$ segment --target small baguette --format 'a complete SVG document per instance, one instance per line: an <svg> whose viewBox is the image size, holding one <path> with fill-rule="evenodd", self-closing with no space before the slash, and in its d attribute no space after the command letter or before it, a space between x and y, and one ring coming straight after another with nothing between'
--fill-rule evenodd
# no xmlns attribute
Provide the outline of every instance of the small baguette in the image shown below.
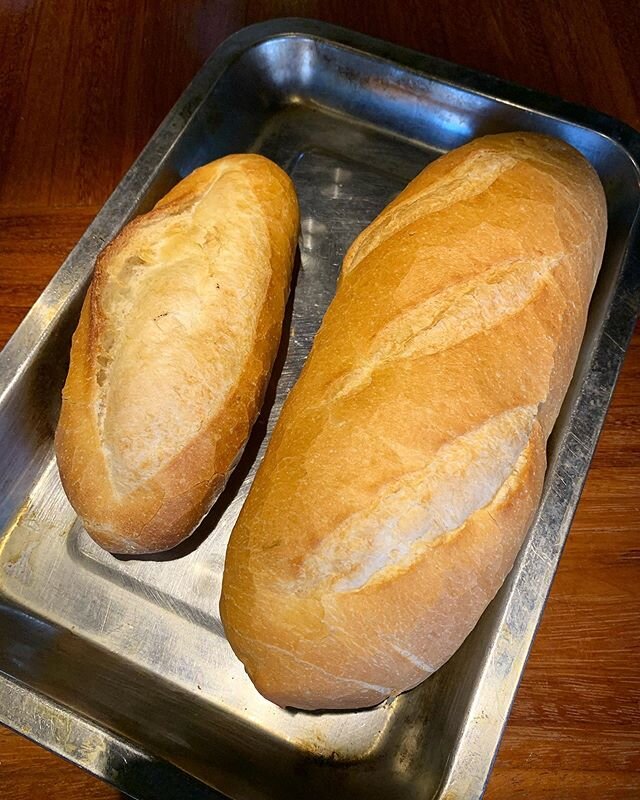
<svg viewBox="0 0 640 800"><path fill-rule="evenodd" d="M93 539L110 552L132 554L156 552L173 547L190 534L218 496L245 443L257 415L279 343L290 282L298 224L298 206L291 180L278 166L258 155L233 155L203 166L176 185L150 212L133 220L99 256L74 337L55 445L62 483L69 499Z"/></svg>
<svg viewBox="0 0 640 800"><path fill-rule="evenodd" d="M220 611L228 639L259 691L278 705L310 709L366 707L413 687L439 668L463 642L510 571L538 504L546 466L545 445L572 376L603 251L606 227L605 197L599 179L585 159L568 145L546 136L520 133L481 138L431 163L354 242L344 260L339 284L299 381L288 398L228 546Z"/></svg>

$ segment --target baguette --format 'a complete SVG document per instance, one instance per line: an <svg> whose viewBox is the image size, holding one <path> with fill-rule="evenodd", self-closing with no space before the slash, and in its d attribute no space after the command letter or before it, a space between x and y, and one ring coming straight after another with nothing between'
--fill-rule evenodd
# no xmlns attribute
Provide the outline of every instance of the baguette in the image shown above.
<svg viewBox="0 0 640 800"><path fill-rule="evenodd" d="M374 705L418 684L448 660L470 632L511 569L539 502L546 465L545 445L572 376L603 251L606 227L605 197L597 175L583 157L565 143L540 135L521 133L486 136L452 152L428 166L353 243L344 260L338 287L301 375L287 401L231 538L227 553L220 610L228 640L260 693L279 705L305 709L352 708Z"/></svg>
<svg viewBox="0 0 640 800"><path fill-rule="evenodd" d="M133 220L99 256L74 337L55 444L62 485L91 538L113 553L134 554L156 552L173 547L190 534L218 496L245 443L257 415L279 343L290 281L298 223L298 204L290 179L275 164L258 155L232 155L202 167L177 184L150 212Z"/></svg>

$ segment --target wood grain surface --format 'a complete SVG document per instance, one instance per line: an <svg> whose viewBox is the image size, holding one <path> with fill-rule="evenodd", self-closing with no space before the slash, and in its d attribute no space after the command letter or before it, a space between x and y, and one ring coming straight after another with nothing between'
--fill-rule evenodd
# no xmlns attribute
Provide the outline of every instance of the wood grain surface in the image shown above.
<svg viewBox="0 0 640 800"><path fill-rule="evenodd" d="M331 21L597 108L640 129L640 6L636 0L520 0L424 0L358 0L218 2L199 0L0 0L0 344L6 341L177 97L215 46L244 24L278 16L307 16ZM639 798L640 788L640 334L635 335L487 791L486 798L585 800L589 798ZM6 729L0 729L0 797L4 800L76 800L118 798L120 793Z"/></svg>

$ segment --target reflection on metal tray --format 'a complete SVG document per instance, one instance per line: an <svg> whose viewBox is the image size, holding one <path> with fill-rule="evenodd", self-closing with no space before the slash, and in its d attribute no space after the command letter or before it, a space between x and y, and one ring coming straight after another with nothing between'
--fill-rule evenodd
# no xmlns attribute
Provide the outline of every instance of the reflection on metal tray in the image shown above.
<svg viewBox="0 0 640 800"><path fill-rule="evenodd" d="M138 797L216 797L218 791L235 798L475 798L481 795L545 600L631 332L638 301L637 237L634 227L639 201L636 133L611 119L409 51L319 23L287 19L247 28L227 41L205 65L53 280L1 356L0 469L0 719ZM332 293L343 253L351 240L422 167L440 153L483 133L529 128L559 135L580 149L598 169L607 191L611 224L607 248L576 375L550 445L548 475L541 509L511 576L460 651L438 673L416 689L380 707L363 712L312 714L281 710L258 696L225 641L218 613L218 597L226 542L281 404L300 369ZM169 557L124 560L101 552L81 529L61 490L51 448L72 330L97 251L135 214L146 209L176 181L204 161L235 151L259 151L281 164L295 180L302 212L301 255L288 326L264 412L230 484L193 539Z"/></svg>

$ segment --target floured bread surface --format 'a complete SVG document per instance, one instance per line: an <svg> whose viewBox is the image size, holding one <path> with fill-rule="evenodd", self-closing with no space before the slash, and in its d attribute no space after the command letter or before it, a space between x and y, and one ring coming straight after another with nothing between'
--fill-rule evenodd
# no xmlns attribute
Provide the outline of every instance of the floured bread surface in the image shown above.
<svg viewBox="0 0 640 800"><path fill-rule="evenodd" d="M153 217L136 227L125 246L115 256L103 280L100 310L104 318L104 337L109 347L100 347L103 364L98 387L99 423L103 445L110 453L109 466L115 488L122 493L128 493L168 464L200 430L204 421L220 413L255 346L257 319L255 311L264 305L272 273L269 232L249 179L242 171L220 168L203 193L169 218Z"/></svg>
<svg viewBox="0 0 640 800"><path fill-rule="evenodd" d="M288 176L261 156L231 156L203 167L176 186L150 213L134 220L100 256L73 348L70 375L63 394L63 412L56 440L64 487L91 535L111 550L130 552L165 549L186 536L218 494L256 416L277 347L289 285L298 220L296 199ZM98 471L102 485L78 472L81 464ZM79 420L91 431L87 445L77 439ZM83 372L82 384L74 379Z"/></svg>
<svg viewBox="0 0 640 800"><path fill-rule="evenodd" d="M508 134L481 138L429 165L355 241L346 256L338 286L299 381L290 394L230 541L220 610L229 640L259 690L277 703L303 708L344 708L371 705L415 685L445 662L464 640L510 570L539 501L545 467L545 445L573 371L604 246L607 210L598 176L580 154L562 142L535 134Z"/></svg>

